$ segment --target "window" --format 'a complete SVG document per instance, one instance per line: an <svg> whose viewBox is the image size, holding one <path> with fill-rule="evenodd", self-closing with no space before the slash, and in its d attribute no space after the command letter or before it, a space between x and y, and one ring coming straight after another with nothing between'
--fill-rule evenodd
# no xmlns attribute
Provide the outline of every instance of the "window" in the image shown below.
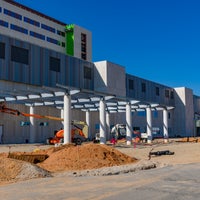
<svg viewBox="0 0 200 200"><path fill-rule="evenodd" d="M51 27L44 24L42 24L41 27L42 28L48 31L55 33L55 29Z"/></svg>
<svg viewBox="0 0 200 200"><path fill-rule="evenodd" d="M144 117L146 116L146 111L137 111L137 116Z"/></svg>
<svg viewBox="0 0 200 200"><path fill-rule="evenodd" d="M170 98L173 99L174 99L174 92L172 90L170 93Z"/></svg>
<svg viewBox="0 0 200 200"><path fill-rule="evenodd" d="M13 17L17 19L22 20L22 16L19 14L6 9L4 9L4 14L8 15L9 16Z"/></svg>
<svg viewBox="0 0 200 200"><path fill-rule="evenodd" d="M59 30L57 30L57 34L61 36L65 37L65 32L63 32Z"/></svg>
<svg viewBox="0 0 200 200"><path fill-rule="evenodd" d="M153 111L153 116L154 118L158 118L158 111Z"/></svg>
<svg viewBox="0 0 200 200"><path fill-rule="evenodd" d="M169 98L169 90L166 89L165 92L165 97Z"/></svg>
<svg viewBox="0 0 200 200"><path fill-rule="evenodd" d="M21 121L20 124L20 126L30 126L30 122L28 121Z"/></svg>
<svg viewBox="0 0 200 200"><path fill-rule="evenodd" d="M129 90L133 90L134 88L134 81L131 79L130 78L128 84L129 82Z"/></svg>
<svg viewBox="0 0 200 200"><path fill-rule="evenodd" d="M92 72L91 68L85 66L84 69L84 78L87 79L91 80L92 78Z"/></svg>
<svg viewBox="0 0 200 200"><path fill-rule="evenodd" d="M14 46L11 46L11 60L17 62L28 65L29 63L29 51L26 49Z"/></svg>
<svg viewBox="0 0 200 200"><path fill-rule="evenodd" d="M88 59L87 58L86 51L87 53L87 45L86 41L87 43L86 38L86 34L81 33L81 58L84 60Z"/></svg>
<svg viewBox="0 0 200 200"><path fill-rule="evenodd" d="M30 30L30 35L33 37L35 37L42 40L45 40L45 36L41 34L31 31Z"/></svg>
<svg viewBox="0 0 200 200"><path fill-rule="evenodd" d="M0 25L8 28L8 22L6 22L2 20L0 20Z"/></svg>
<svg viewBox="0 0 200 200"><path fill-rule="evenodd" d="M48 37L47 36L47 41L54 44L59 45L60 45L58 40Z"/></svg>
<svg viewBox="0 0 200 200"><path fill-rule="evenodd" d="M24 17L24 22L26 22L35 26L40 27L40 23L27 17Z"/></svg>
<svg viewBox="0 0 200 200"><path fill-rule="evenodd" d="M87 58L86 53L81 53L81 57L83 60L87 60L85 59Z"/></svg>
<svg viewBox="0 0 200 200"><path fill-rule="evenodd" d="M51 57L50 58L50 69L51 71L60 72L60 59L59 58Z"/></svg>
<svg viewBox="0 0 200 200"><path fill-rule="evenodd" d="M146 84L144 83L141 84L142 90L142 92L146 92Z"/></svg>
<svg viewBox="0 0 200 200"><path fill-rule="evenodd" d="M0 42L0 58L4 59L5 57L5 43Z"/></svg>
<svg viewBox="0 0 200 200"><path fill-rule="evenodd" d="M62 43L62 47L65 47L65 43L63 41Z"/></svg>
<svg viewBox="0 0 200 200"><path fill-rule="evenodd" d="M28 34L28 30L26 29L13 24L11 24L10 27L11 29L25 34Z"/></svg>
<svg viewBox="0 0 200 200"><path fill-rule="evenodd" d="M81 42L86 43L86 34L81 33Z"/></svg>
<svg viewBox="0 0 200 200"><path fill-rule="evenodd" d="M0 6L0 12L2 12L2 8Z"/></svg>
<svg viewBox="0 0 200 200"><path fill-rule="evenodd" d="M159 96L160 94L159 87L156 87L156 96Z"/></svg>

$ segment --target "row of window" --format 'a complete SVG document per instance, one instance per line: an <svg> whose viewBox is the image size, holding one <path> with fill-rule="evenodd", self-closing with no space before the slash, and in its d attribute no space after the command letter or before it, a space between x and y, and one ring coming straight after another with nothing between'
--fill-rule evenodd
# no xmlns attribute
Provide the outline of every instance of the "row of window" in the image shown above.
<svg viewBox="0 0 200 200"><path fill-rule="evenodd" d="M28 30L22 27L12 24L10 24L10 29L20 32L24 34L28 35ZM62 45L60 46L65 47L65 43L63 41L62 43L59 41L55 39L48 37L46 37L46 41L50 42L51 43L55 44L59 46ZM29 32L30 36L43 40L45 40L45 35L32 31ZM6 22L2 20L0 20L0 26L4 26L4 27L8 28L9 26L8 22Z"/></svg>
<svg viewBox="0 0 200 200"><path fill-rule="evenodd" d="M40 22L37 21L24 16L25 17L21 17L23 16L17 13L4 8L4 14L14 18L22 21L23 18L24 22L28 23L37 27L40 27ZM57 30L54 28L45 24L41 24L41 28L48 31L59 35L63 37L65 37L65 32L58 30ZM0 13L2 12L2 8L0 6Z"/></svg>
<svg viewBox="0 0 200 200"><path fill-rule="evenodd" d="M29 65L29 50L27 49L11 45L11 61L17 62L23 64ZM54 57L50 56L49 59L49 69L52 71L56 72L60 72L60 67L61 63L59 58ZM84 66L84 79L92 80L92 69L86 66ZM5 43L1 42L0 43L0 59L5 59Z"/></svg>
<svg viewBox="0 0 200 200"><path fill-rule="evenodd" d="M174 92L167 89L165 89L165 97L168 98L174 99ZM129 78L128 85L129 90L134 90L134 80L130 79ZM145 93L146 91L146 83L142 82L141 85L141 92ZM155 92L156 96L160 96L160 88L156 86L155 88Z"/></svg>
<svg viewBox="0 0 200 200"><path fill-rule="evenodd" d="M87 53L86 55L87 51L87 38L86 34L82 33L81 34L81 58L84 60L88 59L87 58Z"/></svg>

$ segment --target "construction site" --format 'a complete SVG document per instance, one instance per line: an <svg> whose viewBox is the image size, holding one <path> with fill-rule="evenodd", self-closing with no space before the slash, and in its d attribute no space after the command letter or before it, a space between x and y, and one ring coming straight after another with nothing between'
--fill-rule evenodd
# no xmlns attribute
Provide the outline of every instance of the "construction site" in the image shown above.
<svg viewBox="0 0 200 200"><path fill-rule="evenodd" d="M115 145L109 142L105 145L98 144L91 142L87 142L80 145L72 144L56 146L38 144L32 145L28 144L20 145L2 145L0 148L0 170L1 168L0 177L0 185L9 184L37 178L42 178L55 177L59 174L62 174L66 176L101 176L116 175L126 173L131 173L142 170L146 170L163 167L171 165L195 163L199 163L200 146L198 138L184 138L171 140L168 144L165 144L159 139L155 141L150 145L141 142L133 143L133 145L127 147L127 146L124 140L118 141Z"/></svg>
<svg viewBox="0 0 200 200"><path fill-rule="evenodd" d="M126 188L134 188L137 193L138 187L150 186L147 193L157 187L157 181L167 180L172 182L163 184L163 191L169 190L169 194L172 189L171 185L174 179L168 176L178 173L180 169L195 164L194 169L200 162L200 97L194 94L192 89L184 87L175 88L126 73L125 67L106 60L92 62L92 33L88 30L74 24L67 24L14 1L0 0L0 6L0 145L0 198L9 200L16 199L27 199L29 193L33 194L32 199L52 199L58 196L62 199L80 199L77 193L82 191L84 199L124 199L123 196L116 196L123 185L122 195L131 191ZM164 174L155 175L155 170ZM179 183L186 183L184 177ZM137 199L147 199L149 195ZM69 198L64 195L67 190ZM15 194L20 196L15 199ZM195 179L194 184L199 182ZM118 179L122 180L120 185ZM133 181L128 183L127 179ZM114 190L110 190L111 185ZM180 191L185 191L182 187ZM34 198L33 190L36 194ZM107 191L104 196L103 191Z"/></svg>

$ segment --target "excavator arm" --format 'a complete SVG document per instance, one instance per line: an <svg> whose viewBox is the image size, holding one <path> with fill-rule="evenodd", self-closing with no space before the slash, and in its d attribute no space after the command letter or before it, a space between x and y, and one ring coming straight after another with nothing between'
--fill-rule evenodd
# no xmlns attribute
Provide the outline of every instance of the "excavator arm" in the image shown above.
<svg viewBox="0 0 200 200"><path fill-rule="evenodd" d="M0 112L14 115L17 116L21 116L19 115L26 117L32 117L36 118L43 119L43 118L52 120L63 121L63 119L61 118L50 116L45 115L31 114L18 111L20 110L13 109L6 107L5 103L4 102L0 104Z"/></svg>

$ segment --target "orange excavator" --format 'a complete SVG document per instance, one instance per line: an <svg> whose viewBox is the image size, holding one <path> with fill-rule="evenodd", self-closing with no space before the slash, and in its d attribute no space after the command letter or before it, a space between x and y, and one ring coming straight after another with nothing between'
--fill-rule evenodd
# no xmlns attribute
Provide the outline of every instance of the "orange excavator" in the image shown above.
<svg viewBox="0 0 200 200"><path fill-rule="evenodd" d="M80 145L82 142L87 141L88 135L88 127L86 123L82 121L73 120L71 124L72 126L71 132L71 136L72 142L78 144L76 145ZM52 120L63 121L63 119L61 118L50 116L45 115L31 114L18 111L20 110L13 109L6 107L5 103L3 102L1 103L0 104L0 112L10 114L17 116L32 117L36 118L43 119L43 118ZM60 130L56 132L55 137L47 139L47 144L52 144L63 143L64 137L64 130Z"/></svg>
<svg viewBox="0 0 200 200"><path fill-rule="evenodd" d="M84 142L87 141L88 135L88 127L86 123L82 121L74 120L73 120L71 124L72 125L71 134L71 142L77 144L77 145L81 145L83 141ZM47 140L47 144L54 144L63 143L64 137L64 130L62 129L56 132L54 137L52 138L48 138Z"/></svg>

